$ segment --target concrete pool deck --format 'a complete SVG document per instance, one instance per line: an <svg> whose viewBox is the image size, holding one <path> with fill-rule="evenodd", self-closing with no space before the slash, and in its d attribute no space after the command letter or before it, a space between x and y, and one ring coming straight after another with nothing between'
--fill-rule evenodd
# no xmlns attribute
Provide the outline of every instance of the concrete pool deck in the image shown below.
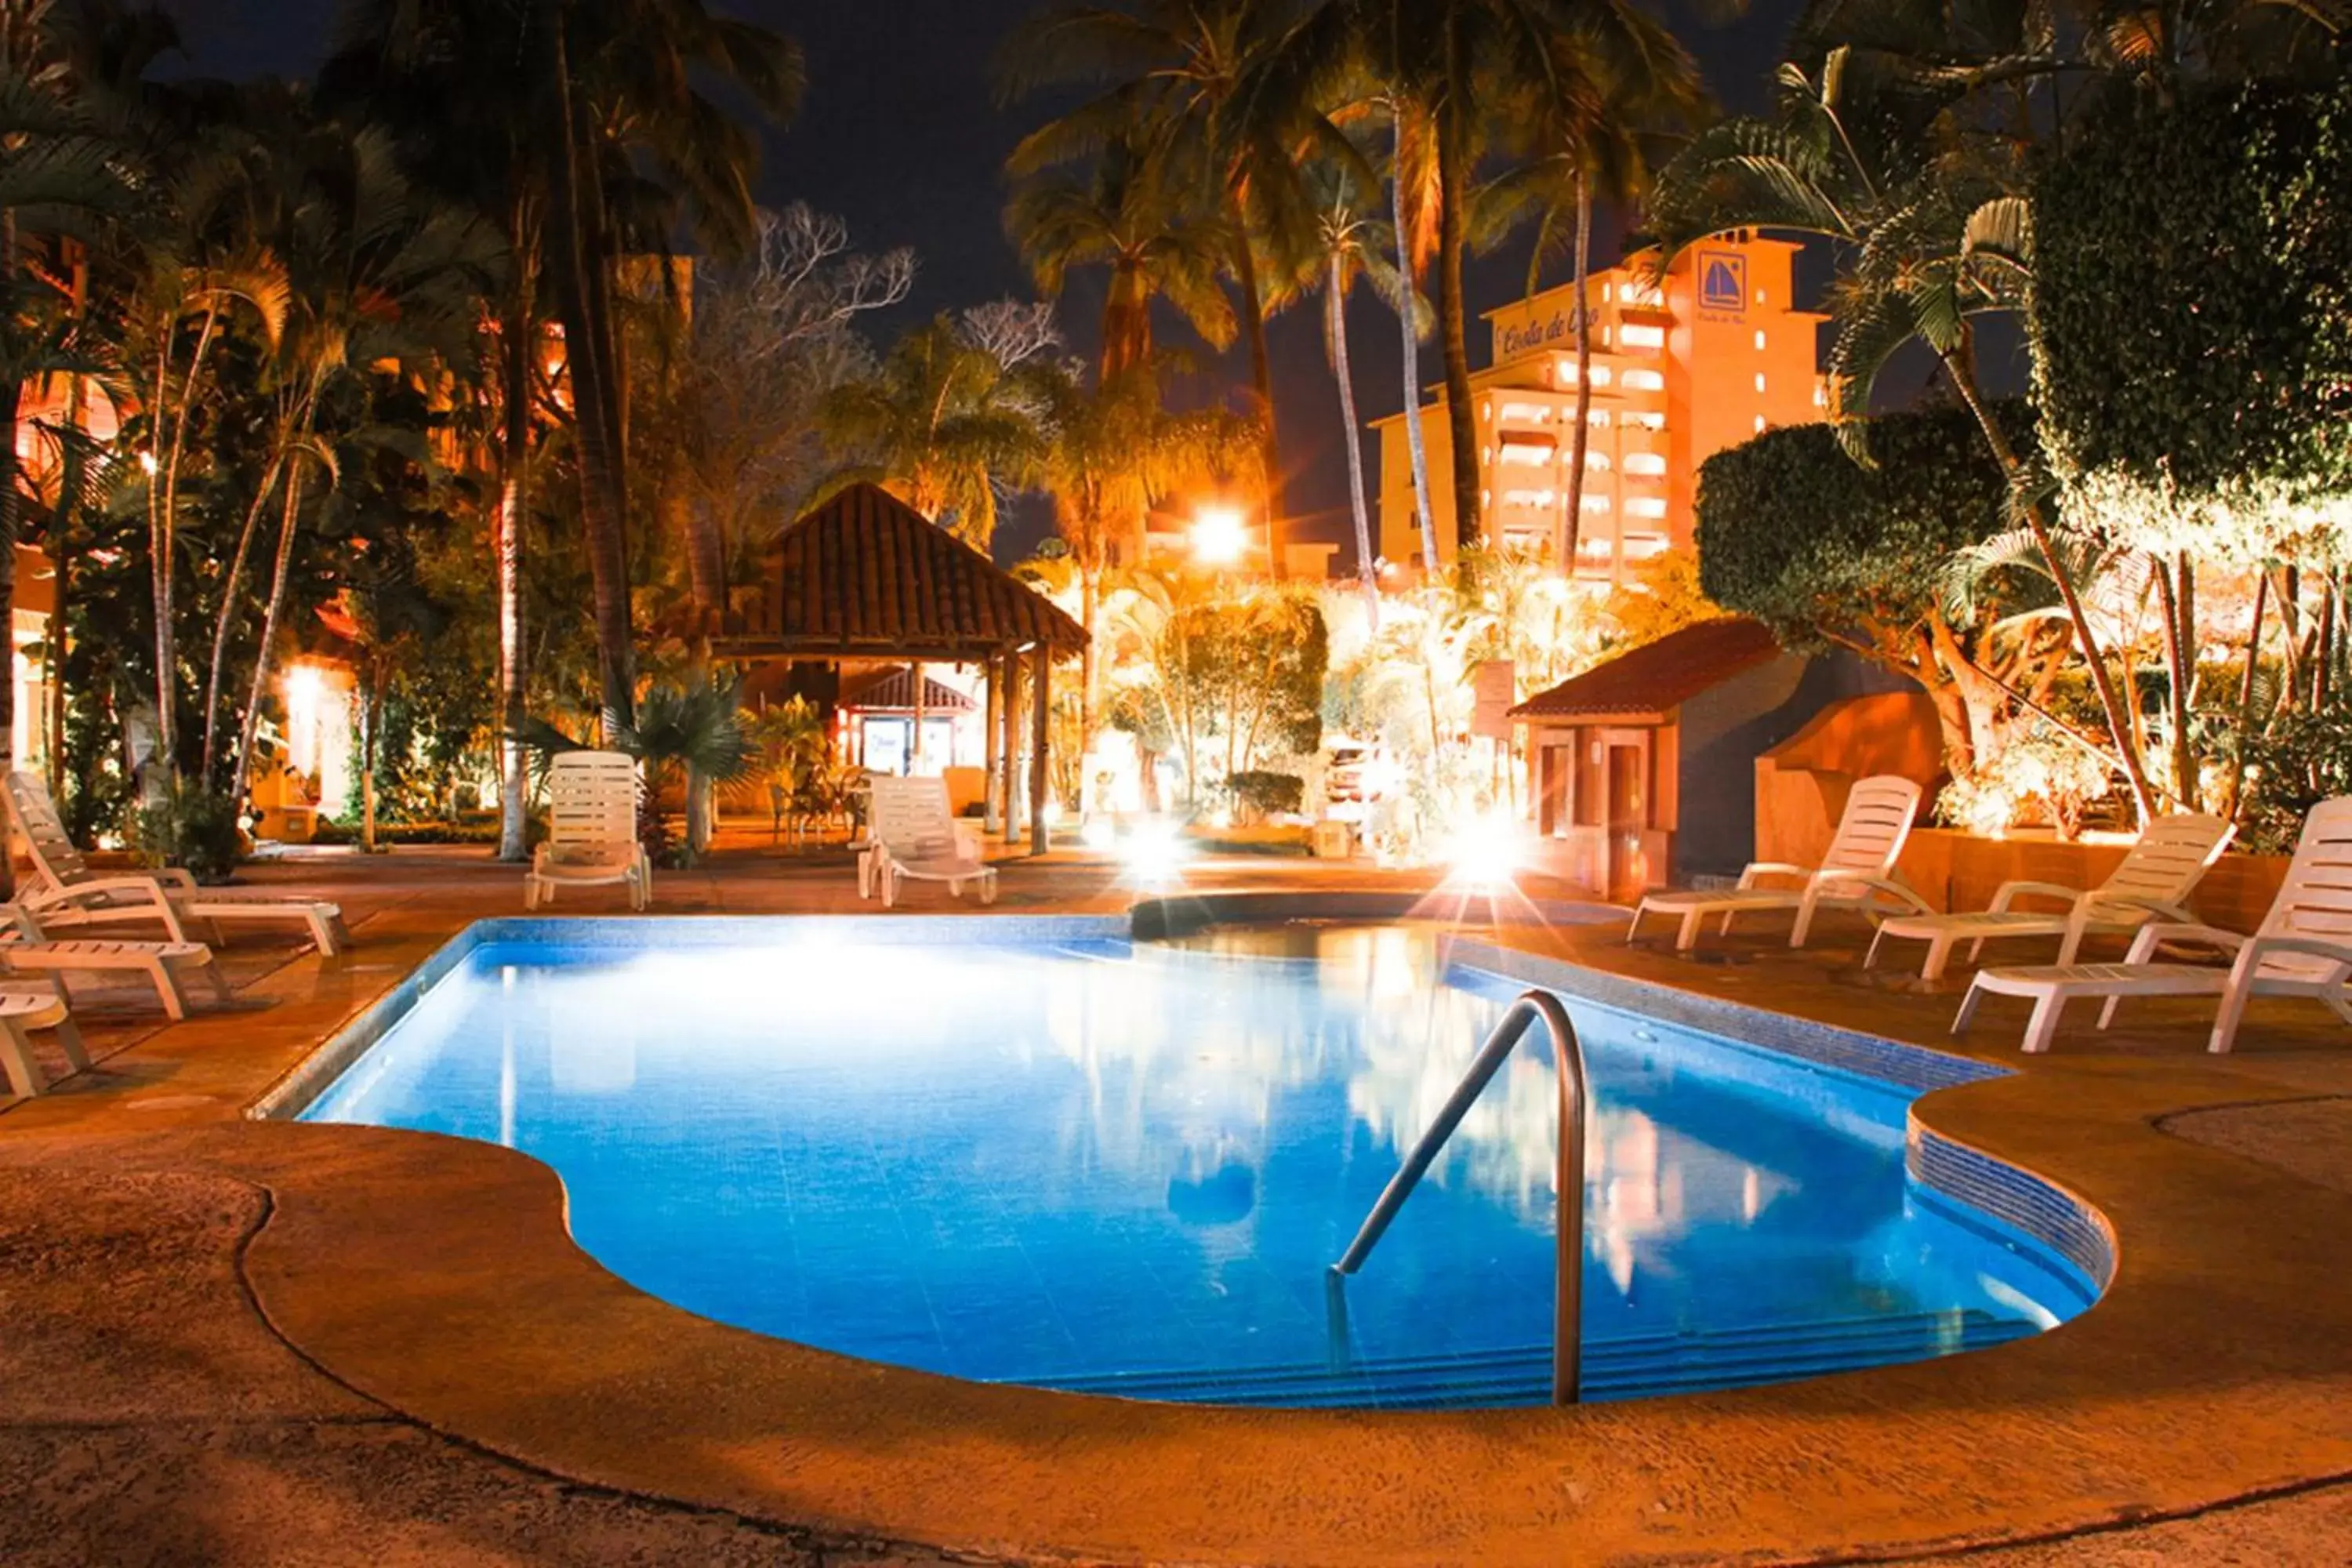
<svg viewBox="0 0 2352 1568"><path fill-rule="evenodd" d="M970 1384L847 1361L703 1322L628 1289L571 1247L553 1175L529 1160L482 1145L379 1130L251 1124L240 1113L281 1074L471 919L518 912L520 874L453 851L263 866L253 882L327 888L346 902L358 941L341 960L240 944L227 952L238 1002L167 1029L115 1011L108 990L83 1011L100 1069L0 1113L1 1461L11 1479L0 1556L13 1562L1342 1562L1896 1561L1933 1554L2006 1564L2346 1561L2352 1549L2352 1037L2292 1005L2258 1006L2238 1056L2206 1058L2196 1009L2151 1003L2107 1039L2071 1027L2047 1059L2018 1056L2016 1012L1991 1010L1962 1050L2023 1071L1923 1100L1922 1121L2084 1194L2121 1235L2116 1286L2098 1309L2056 1332L1988 1352L1773 1388L1577 1410L1365 1415L1143 1405ZM1611 930L1511 931L1512 945L1770 1009L1939 1047L1957 995L1858 974L1859 926L1791 956L1760 926L1709 963L1621 945ZM744 848L656 889L661 912L820 912L856 907L847 869ZM1059 861L1009 868L1000 911L1117 910L1129 901L1105 868ZM1414 884L1355 868L1271 862L1203 868L1205 883L1315 889ZM584 898L557 912L616 912Z"/></svg>

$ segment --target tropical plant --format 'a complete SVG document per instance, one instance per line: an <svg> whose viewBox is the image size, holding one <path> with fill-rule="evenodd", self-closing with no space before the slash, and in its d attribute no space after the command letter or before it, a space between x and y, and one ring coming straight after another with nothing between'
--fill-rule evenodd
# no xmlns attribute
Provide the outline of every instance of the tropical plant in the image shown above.
<svg viewBox="0 0 2352 1568"><path fill-rule="evenodd" d="M2045 514L2037 471L2010 439L1978 382L1974 340L1976 318L2018 311L2026 302L2025 212L2019 150L1969 138L1938 110L1967 102L1970 78L1916 79L1874 58L1858 59L1843 47L1832 50L1817 76L1783 65L1779 119L1730 121L1707 129L1662 175L1650 214L1662 242L1663 266L1704 237L1733 228L1776 227L1822 235L1843 247L1848 259L1831 298L1836 330L1830 359L1832 416L1858 441L1879 378L1902 348L1917 342L1935 356L1948 385L1969 411L2003 478L2011 509L2044 560L2097 698L2105 724L2143 817L2155 815L2155 798L2116 681Z"/></svg>
<svg viewBox="0 0 2352 1568"><path fill-rule="evenodd" d="M943 314L903 335L871 374L845 381L830 391L820 405L820 420L835 448L848 457L820 487L828 492L859 481L880 482L916 510L984 552L996 528L1000 487L1029 483L1045 452L1044 400L1032 374L965 322ZM1027 353L1042 356L1046 344L1029 343Z"/></svg>
<svg viewBox="0 0 2352 1568"><path fill-rule="evenodd" d="M1154 153L1147 128L1138 126L1103 144L1089 164L1078 169L1047 168L1017 183L1006 211L1006 228L1045 296L1058 300L1072 269L1100 265L1109 269L1100 329L1099 374L1110 380L1153 360L1152 302L1164 300L1206 342L1220 350L1231 342L1235 328L1234 312L1218 282L1219 269L1234 241L1223 220L1193 212L1179 179Z"/></svg>
<svg viewBox="0 0 2352 1568"><path fill-rule="evenodd" d="M1012 93L1081 82L1099 89L1093 97L1023 140L1009 163L1018 175L1094 158L1126 137L1134 140L1152 177L1168 184L1181 203L1215 220L1241 299L1240 325L1249 353L1256 417L1263 435L1262 488L1268 516L1283 516L1282 472L1265 322L1280 303L1265 278L1261 252L1279 254L1305 233L1310 217L1297 180L1297 147L1310 120L1299 103L1277 101L1260 92L1242 101L1243 86L1280 7L1260 0L1132 0L1122 5L1066 4L1042 13L1014 30L1003 50L1004 83Z"/></svg>

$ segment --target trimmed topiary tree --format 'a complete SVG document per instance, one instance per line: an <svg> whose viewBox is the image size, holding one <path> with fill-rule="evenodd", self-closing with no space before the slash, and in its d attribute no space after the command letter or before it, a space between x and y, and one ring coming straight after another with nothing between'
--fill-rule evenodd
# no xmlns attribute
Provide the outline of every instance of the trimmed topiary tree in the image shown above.
<svg viewBox="0 0 2352 1568"><path fill-rule="evenodd" d="M1964 408L1881 416L1865 431L1870 467L1856 463L1830 425L1814 424L1773 430L1707 458L1700 472L1696 520L1702 587L1708 599L1768 624L1785 645L1799 648L1844 647L1916 681L1937 705L1948 763L1964 774L2020 687L2044 688L2066 646L2045 632L1993 639L1990 605L1967 615L1947 601L1954 557L2004 532L2005 480L1973 416ZM1995 417L2021 455L2033 451L2032 417L2021 405L1997 405Z"/></svg>
<svg viewBox="0 0 2352 1568"><path fill-rule="evenodd" d="M2310 92L2262 84L2189 93L2169 108L2141 101L2085 125L2037 170L2033 185L2031 335L2045 454L2069 521L2152 551L2249 562L2265 557L2338 558L2352 526L2352 81Z"/></svg>

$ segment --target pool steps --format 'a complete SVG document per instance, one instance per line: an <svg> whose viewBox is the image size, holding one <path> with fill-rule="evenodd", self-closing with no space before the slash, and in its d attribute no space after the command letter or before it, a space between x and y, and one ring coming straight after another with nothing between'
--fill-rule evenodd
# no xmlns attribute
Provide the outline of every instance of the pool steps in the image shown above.
<svg viewBox="0 0 2352 1568"><path fill-rule="evenodd" d="M2036 1325L1967 1311L1771 1325L1690 1334L1662 1334L1589 1340L1583 1345L1582 1388L1587 1401L1640 1398L1780 1382L1981 1349L2033 1336ZM1549 1344L1456 1354L1217 1371L1177 1371L1024 1380L1060 1390L1146 1400L1268 1406L1308 1405L1338 1408L1444 1409L1549 1404L1552 1356Z"/></svg>

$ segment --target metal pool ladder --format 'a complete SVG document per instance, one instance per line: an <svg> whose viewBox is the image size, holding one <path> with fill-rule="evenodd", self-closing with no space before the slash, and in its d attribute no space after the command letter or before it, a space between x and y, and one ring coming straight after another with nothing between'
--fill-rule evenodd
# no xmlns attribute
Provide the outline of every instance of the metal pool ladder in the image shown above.
<svg viewBox="0 0 2352 1568"><path fill-rule="evenodd" d="M1380 1196L1333 1272L1344 1276L1357 1272L1465 1115L1511 1052L1538 1018L1548 1026L1554 1048L1559 1092L1559 1134L1556 1169L1557 1209L1552 1404L1575 1404L1580 1397L1580 1295L1584 1246L1583 1203L1588 1082L1583 1053L1572 1023L1559 1000L1545 992L1525 992L1499 1020L1446 1103Z"/></svg>

